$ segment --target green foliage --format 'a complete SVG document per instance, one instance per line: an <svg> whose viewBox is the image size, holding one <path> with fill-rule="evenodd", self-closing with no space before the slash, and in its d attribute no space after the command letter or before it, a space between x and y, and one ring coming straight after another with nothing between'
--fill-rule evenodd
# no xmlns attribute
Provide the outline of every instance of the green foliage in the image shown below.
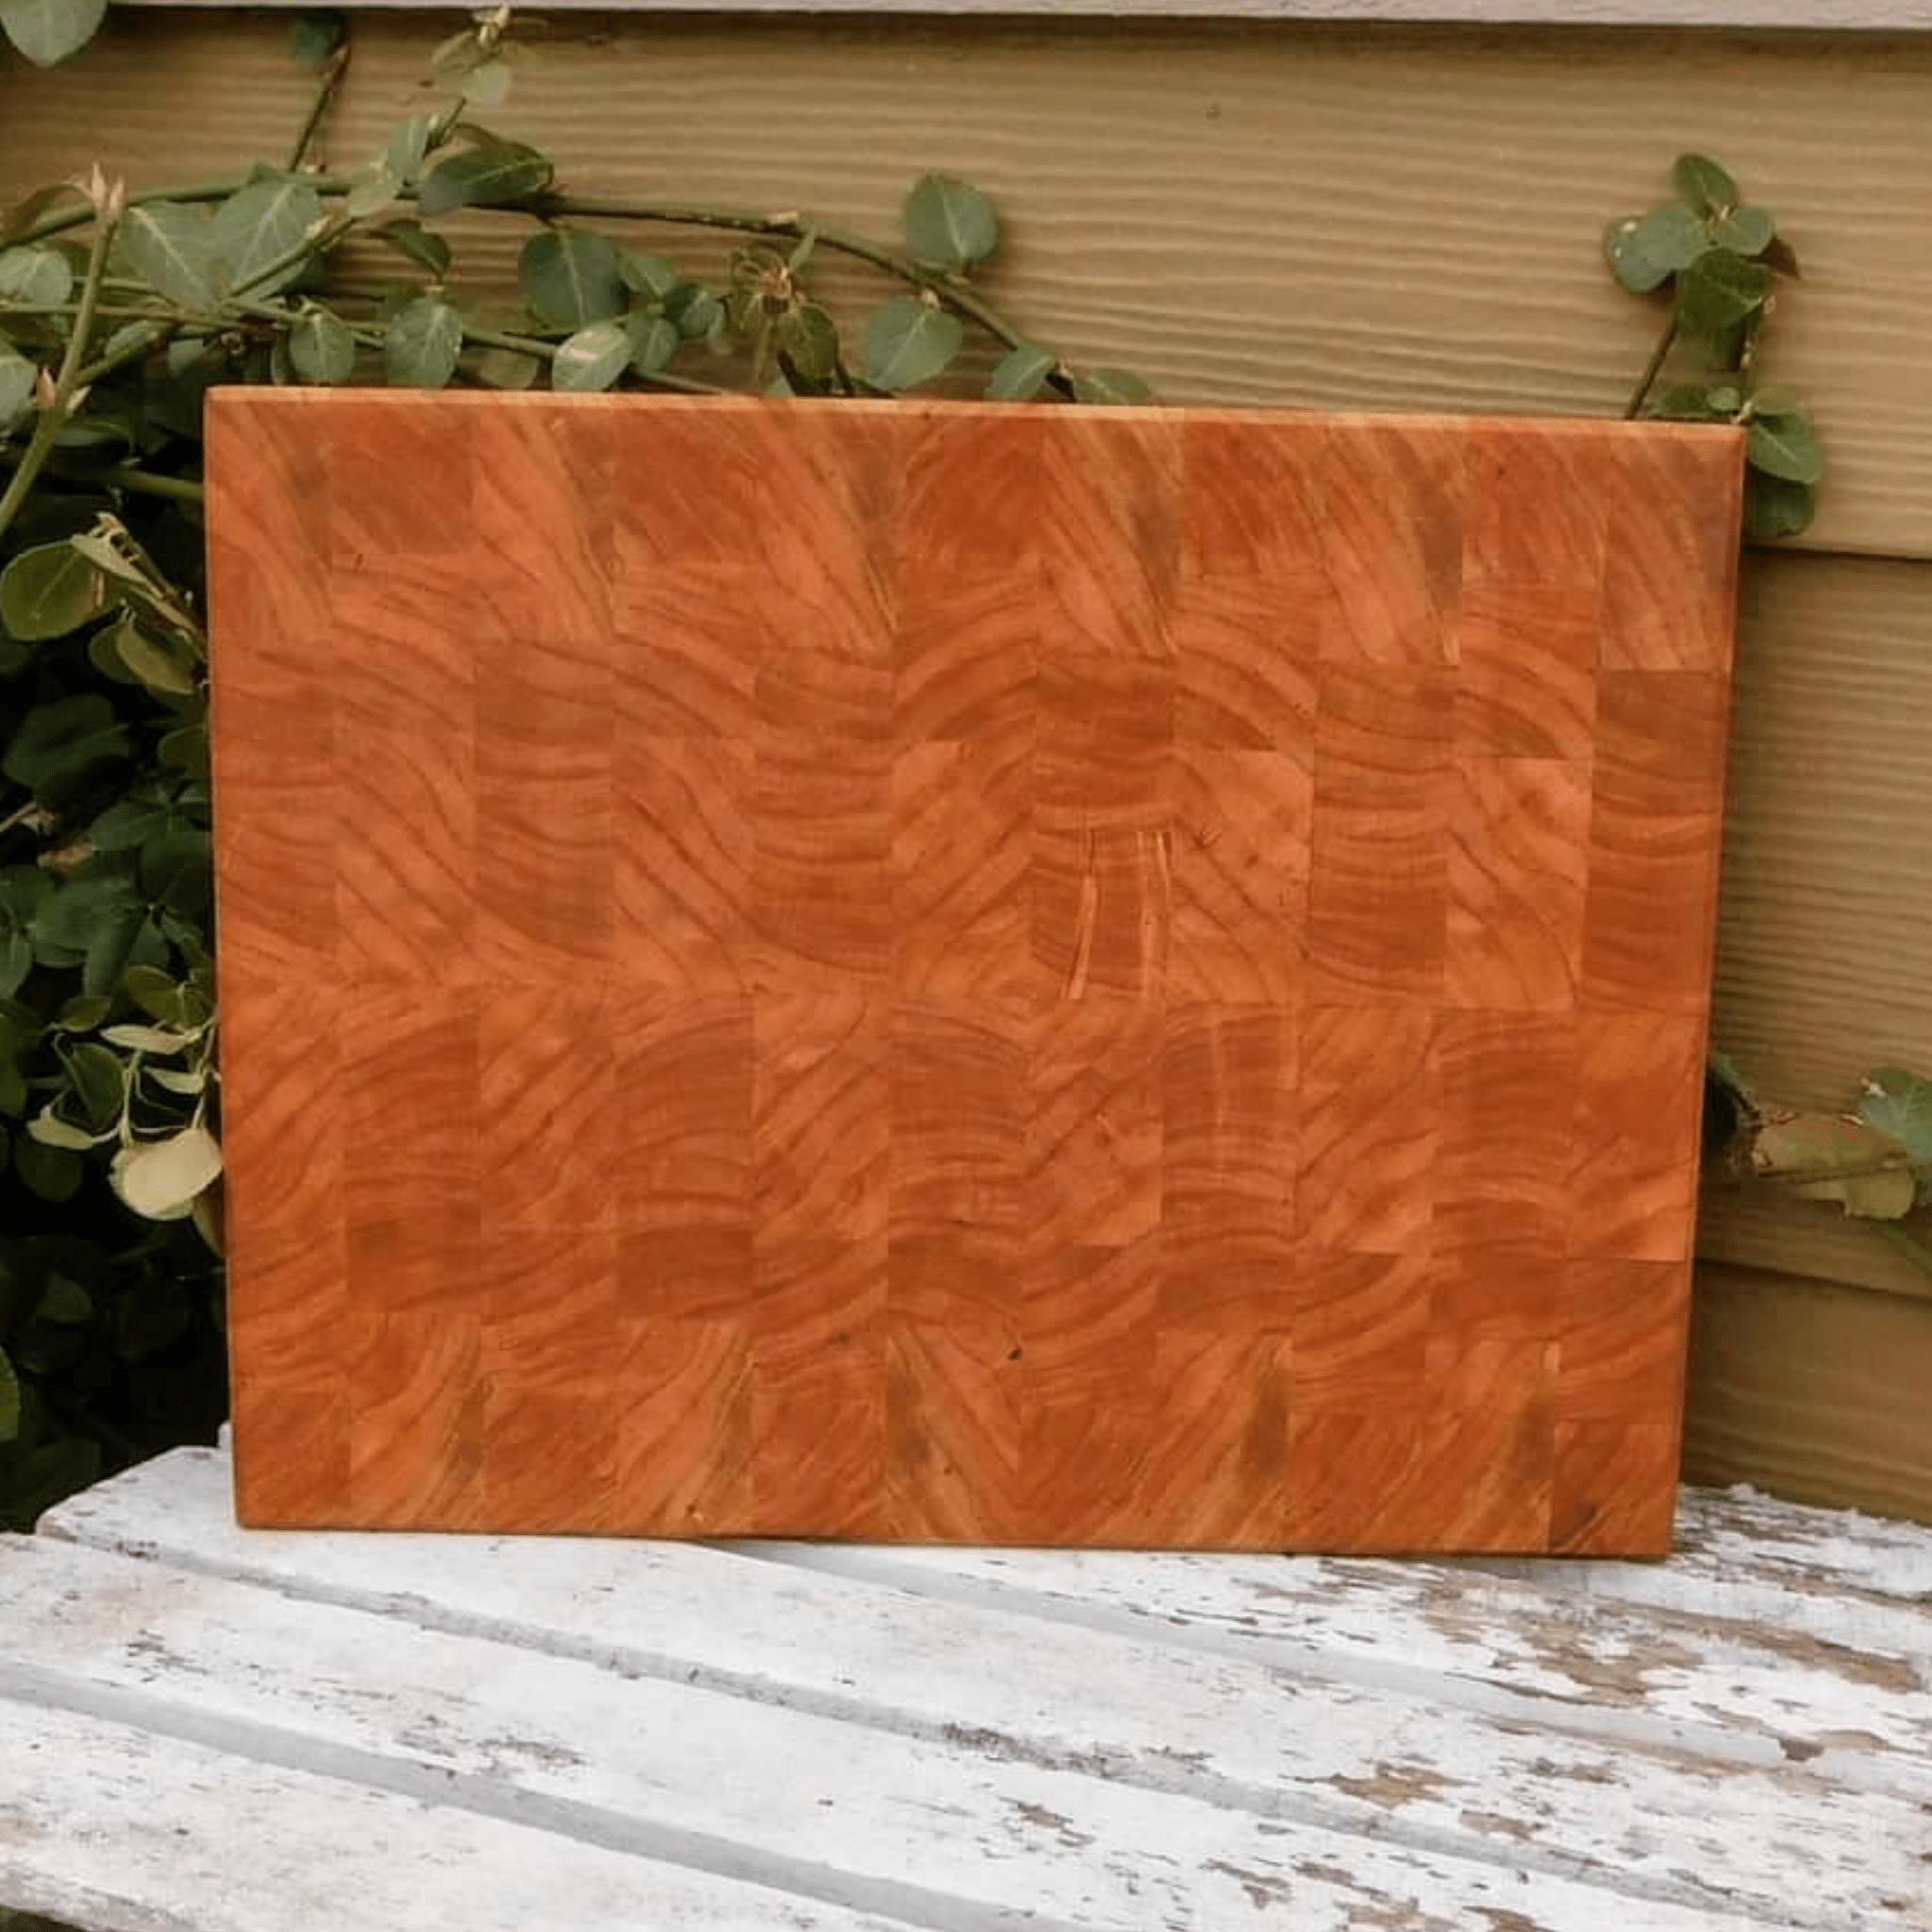
<svg viewBox="0 0 1932 1932"><path fill-rule="evenodd" d="M21 54L40 67L52 66L82 47L93 37L106 13L106 0L0 0L0 28Z"/></svg>
<svg viewBox="0 0 1932 1932"><path fill-rule="evenodd" d="M1719 1131L1707 1137L1707 1156L1721 1172L1783 1187L1800 1198L1834 1204L1926 1274L1932 1274L1932 1079L1895 1066L1881 1067L1863 1076L1854 1108L1842 1113L1790 1110L1766 1104L1755 1093L1731 1061L1716 1054L1707 1084L1707 1118L1720 1121Z"/></svg>
<svg viewBox="0 0 1932 1932"><path fill-rule="evenodd" d="M1782 386L1758 386L1757 374L1762 337L1775 307L1778 278L1797 275L1797 261L1770 210L1743 202L1737 182L1724 167L1705 156L1680 156L1672 172L1674 198L1612 225L1605 236L1606 256L1620 285L1636 294L1660 293L1669 306L1661 339L1625 414L1742 425L1747 430L1744 534L1760 541L1801 533L1811 523L1825 460L1810 418L1793 392ZM1707 371L1696 380L1676 383L1653 402L1650 393L1673 351L1680 345L1700 355Z"/></svg>

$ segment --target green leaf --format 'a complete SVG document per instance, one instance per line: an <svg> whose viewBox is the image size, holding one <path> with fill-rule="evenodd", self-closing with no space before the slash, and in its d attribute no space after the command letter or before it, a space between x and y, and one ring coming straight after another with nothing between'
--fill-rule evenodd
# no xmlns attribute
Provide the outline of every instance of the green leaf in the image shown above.
<svg viewBox="0 0 1932 1932"><path fill-rule="evenodd" d="M304 311L291 326L288 339L290 358L294 371L304 382L316 385L339 385L352 380L358 360L357 343L349 327L326 308L312 308Z"/></svg>
<svg viewBox="0 0 1932 1932"><path fill-rule="evenodd" d="M558 347L552 365L552 384L557 391L595 391L608 389L629 363L633 353L631 336L623 322L603 319L578 330Z"/></svg>
<svg viewBox="0 0 1932 1932"><path fill-rule="evenodd" d="M22 1411L20 1381L10 1360L4 1349L0 1349L0 1443L10 1442L18 1436Z"/></svg>
<svg viewBox="0 0 1932 1932"><path fill-rule="evenodd" d="M383 160L379 159L356 171L350 177L344 204L346 212L353 218L362 219L376 212L396 199L403 188L403 180Z"/></svg>
<svg viewBox="0 0 1932 1932"><path fill-rule="evenodd" d="M177 203L158 201L129 206L118 232L117 246L125 268L169 300L189 308L212 308L219 297L209 223L197 208Z"/></svg>
<svg viewBox="0 0 1932 1932"><path fill-rule="evenodd" d="M82 1285L68 1275L56 1274L50 1275L34 1310L34 1319L64 1326L78 1325L91 1320L94 1311L93 1300Z"/></svg>
<svg viewBox="0 0 1932 1932"><path fill-rule="evenodd" d="M45 900L35 920L35 939L61 948L85 952L100 933L131 915L139 919L144 912L132 879L124 872L101 872L92 866L69 878ZM112 991L111 985L86 989L92 991Z"/></svg>
<svg viewBox="0 0 1932 1932"><path fill-rule="evenodd" d="M389 135L381 159L382 166L400 182L407 182L415 175L426 155L429 138L434 126L434 118L426 114L415 114L401 122Z"/></svg>
<svg viewBox="0 0 1932 1932"><path fill-rule="evenodd" d="M34 964L34 955L30 936L19 926L9 926L0 931L0 997L11 997L25 982Z"/></svg>
<svg viewBox="0 0 1932 1932"><path fill-rule="evenodd" d="M1906 1155L1907 1150L1893 1137L1856 1119L1821 1113L1799 1113L1767 1123L1757 1132L1751 1154L1757 1172L1774 1179L1785 1174L1808 1176L1790 1183L1791 1191L1803 1198L1838 1202L1848 1216L1891 1220L1909 1212L1916 1195L1916 1179L1907 1168L1871 1172L1878 1162Z"/></svg>
<svg viewBox="0 0 1932 1932"><path fill-rule="evenodd" d="M519 258L519 282L524 298L533 314L548 328L571 331L624 314L628 303L618 251L608 239L591 231L564 228L542 230L529 240Z"/></svg>
<svg viewBox="0 0 1932 1932"><path fill-rule="evenodd" d="M1676 317L1681 332L1693 339L1710 341L1740 325L1761 308L1772 288L1773 275L1767 266L1746 260L1729 250L1711 247L1679 276L1676 292Z"/></svg>
<svg viewBox="0 0 1932 1932"><path fill-rule="evenodd" d="M391 322L384 341L384 364L390 382L398 386L434 390L445 386L454 375L462 345L461 316L453 306L435 296L422 296L405 305Z"/></svg>
<svg viewBox="0 0 1932 1932"><path fill-rule="evenodd" d="M95 1135L64 1120L50 1109L44 1109L27 1124L27 1134L33 1141L43 1146L86 1153L97 1143Z"/></svg>
<svg viewBox="0 0 1932 1932"><path fill-rule="evenodd" d="M1859 1120L1902 1144L1919 1163L1932 1163L1932 1081L1901 1068L1887 1065L1865 1075L1857 1109Z"/></svg>
<svg viewBox="0 0 1932 1932"><path fill-rule="evenodd" d="M123 991L139 1008L167 1024L177 1024L183 1022L183 989L169 974L155 968L136 965L127 971L123 983Z"/></svg>
<svg viewBox="0 0 1932 1932"><path fill-rule="evenodd" d="M1131 372L1111 368L1102 368L1074 376L1074 394L1076 401L1089 404L1115 406L1143 405L1154 401L1153 389Z"/></svg>
<svg viewBox="0 0 1932 1932"><path fill-rule="evenodd" d="M70 1085L89 1124L97 1131L108 1128L119 1116L125 1093L124 1066L110 1047L89 1041L64 1049L62 1055Z"/></svg>
<svg viewBox="0 0 1932 1932"><path fill-rule="evenodd" d="M123 1200L135 1211L148 1218L169 1218L185 1211L196 1196L223 1172L219 1146L206 1129L194 1125L166 1139L140 1145L115 1163L114 1183Z"/></svg>
<svg viewBox="0 0 1932 1932"><path fill-rule="evenodd" d="M73 264L63 252L53 246L28 245L0 251L0 298L27 306L53 306L67 302L73 292L75 278Z"/></svg>
<svg viewBox="0 0 1932 1932"><path fill-rule="evenodd" d="M724 324L724 306L714 292L696 283L681 283L665 301L665 313L675 323L682 337L688 340L715 336Z"/></svg>
<svg viewBox="0 0 1932 1932"><path fill-rule="evenodd" d="M1660 204L1644 214L1612 225L1605 236L1606 254L1618 282L1632 292L1646 292L1660 286L1670 275L1686 270L1713 244L1706 225L1691 209L1678 202Z"/></svg>
<svg viewBox="0 0 1932 1932"><path fill-rule="evenodd" d="M97 30L106 13L106 0L0 0L0 26L21 54L39 67L50 67L89 43Z"/></svg>
<svg viewBox="0 0 1932 1932"><path fill-rule="evenodd" d="M1796 390L1788 385L1774 384L1763 386L1754 391L1750 398L1751 412L1754 416L1772 417L1801 415L1805 413L1802 401Z"/></svg>
<svg viewBox="0 0 1932 1932"><path fill-rule="evenodd" d="M1733 177L1715 160L1692 153L1678 157L1672 170L1672 182L1679 200L1701 215L1715 215L1735 208L1739 200L1739 189Z"/></svg>
<svg viewBox="0 0 1932 1932"><path fill-rule="evenodd" d="M179 1052L191 1041L192 1036L170 1029L128 1024L122 1024L102 1028L102 1039L109 1044L136 1052L172 1055Z"/></svg>
<svg viewBox="0 0 1932 1932"><path fill-rule="evenodd" d="M658 303L665 303L683 279L675 266L665 258L651 255L625 254L620 258L619 272L625 286Z"/></svg>
<svg viewBox="0 0 1932 1932"><path fill-rule="evenodd" d="M1752 205L1728 208L1714 217L1708 225L1711 238L1719 245L1749 257L1759 256L1776 238L1776 220L1768 210Z"/></svg>
<svg viewBox="0 0 1932 1932"><path fill-rule="evenodd" d="M1742 405L1741 391L1734 384L1695 383L1674 386L1653 404L1648 413L1656 417L1672 420L1727 422L1733 419Z"/></svg>
<svg viewBox="0 0 1932 1932"><path fill-rule="evenodd" d="M32 397L36 377L36 364L6 343L0 341L0 435L4 433L26 408Z"/></svg>
<svg viewBox="0 0 1932 1932"><path fill-rule="evenodd" d="M492 347L484 350L472 364L472 373L491 388L505 391L529 390L543 372L545 365L540 358L516 351Z"/></svg>
<svg viewBox="0 0 1932 1932"><path fill-rule="evenodd" d="M1824 453L1808 422L1799 415L1771 416L1757 415L1748 424L1746 447L1748 463L1767 475L1801 484L1813 485L1821 480L1824 468Z"/></svg>
<svg viewBox="0 0 1932 1932"><path fill-rule="evenodd" d="M444 239L413 220L396 220L385 224L371 233L440 279L447 274L452 258L451 247Z"/></svg>
<svg viewBox="0 0 1932 1932"><path fill-rule="evenodd" d="M512 84L513 73L509 63L498 57L477 62L461 78L461 91L467 101L486 109L501 105L508 97Z"/></svg>
<svg viewBox="0 0 1932 1932"><path fill-rule="evenodd" d="M663 316L633 315L625 323L632 346L630 368L640 375L649 375L666 368L683 341L676 325Z"/></svg>
<svg viewBox="0 0 1932 1932"><path fill-rule="evenodd" d="M107 585L101 572L68 541L35 546L17 555L0 575L0 623L11 636L25 641L66 635L99 614L108 602Z"/></svg>
<svg viewBox="0 0 1932 1932"><path fill-rule="evenodd" d="M17 1140L14 1149L15 1172L30 1191L42 1200L57 1204L70 1200L78 1190L86 1174L83 1162L72 1150L48 1147L27 1136Z"/></svg>
<svg viewBox="0 0 1932 1932"><path fill-rule="evenodd" d="M998 244L997 220L991 201L980 191L953 177L931 173L915 183L904 205L904 227L912 254L924 260L961 268L991 256Z"/></svg>
<svg viewBox="0 0 1932 1932"><path fill-rule="evenodd" d="M316 73L325 66L346 36L346 24L342 14L337 9L314 9L302 14L291 26L289 42L289 55L294 63L308 72Z"/></svg>
<svg viewBox="0 0 1932 1932"><path fill-rule="evenodd" d="M53 1023L53 1031L68 1034L85 1033L99 1024L111 1008L112 999L104 995L80 995L70 998L63 1003Z"/></svg>
<svg viewBox="0 0 1932 1932"><path fill-rule="evenodd" d="M1766 541L1803 533L1815 518L1815 487L1769 475L1754 466L1746 469L1743 513L1744 536L1755 541Z"/></svg>
<svg viewBox="0 0 1932 1932"><path fill-rule="evenodd" d="M491 140L473 145L443 159L421 181L417 202L423 214L431 217L467 207L509 208L527 201L546 189L554 173L553 163L538 151L521 143Z"/></svg>
<svg viewBox="0 0 1932 1932"><path fill-rule="evenodd" d="M98 766L128 755L132 746L127 727L117 719L108 699L96 692L86 692L39 705L23 720L0 763L0 771L39 796L87 774Z"/></svg>
<svg viewBox="0 0 1932 1932"><path fill-rule="evenodd" d="M219 207L209 225L208 244L229 288L259 296L282 288L299 275L305 263L284 259L325 217L321 198L313 188L300 180L263 181L243 188ZM263 274L278 261L284 264L274 275Z"/></svg>
<svg viewBox="0 0 1932 1932"><path fill-rule="evenodd" d="M172 695L192 695L198 688L197 665L184 645L156 638L131 623L123 625L116 634L116 651L123 663L141 684L152 691Z"/></svg>
<svg viewBox="0 0 1932 1932"><path fill-rule="evenodd" d="M863 379L877 389L896 393L940 375L963 345L963 328L956 316L909 295L891 298L873 312L867 324L862 353Z"/></svg>
<svg viewBox="0 0 1932 1932"><path fill-rule="evenodd" d="M1026 341L1019 344L1003 357L991 373L986 392L989 400L1014 401L1032 399L1041 393L1058 360L1052 351L1038 343Z"/></svg>
<svg viewBox="0 0 1932 1932"><path fill-rule="evenodd" d="M826 310L815 303L807 303L779 316L774 330L775 346L803 379L821 384L830 381L841 363L841 346L836 323Z"/></svg>

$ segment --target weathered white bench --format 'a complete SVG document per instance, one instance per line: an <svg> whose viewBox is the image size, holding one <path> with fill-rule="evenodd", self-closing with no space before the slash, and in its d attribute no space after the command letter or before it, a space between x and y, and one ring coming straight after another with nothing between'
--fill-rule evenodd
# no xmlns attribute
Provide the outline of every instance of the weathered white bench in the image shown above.
<svg viewBox="0 0 1932 1932"><path fill-rule="evenodd" d="M0 1556L0 1901L115 1932L367 1932L791 1927L830 1932L1378 1927L1432 1932L1738 1932L1740 1927L1932 1927L1932 1532L1733 1493L1686 1492L1679 1554L1664 1566L1407 1562L250 1533L233 1526L225 1456L184 1450L75 1499Z"/></svg>

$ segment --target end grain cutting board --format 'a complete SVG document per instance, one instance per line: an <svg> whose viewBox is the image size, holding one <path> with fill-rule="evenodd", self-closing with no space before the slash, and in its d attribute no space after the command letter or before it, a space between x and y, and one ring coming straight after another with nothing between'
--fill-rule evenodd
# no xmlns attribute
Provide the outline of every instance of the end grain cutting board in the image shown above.
<svg viewBox="0 0 1932 1932"><path fill-rule="evenodd" d="M1725 738L1741 439L1702 428L1203 411L228 391L208 410L221 947L239 1507L249 1524L1348 1550L1664 1551L1671 1534Z"/></svg>

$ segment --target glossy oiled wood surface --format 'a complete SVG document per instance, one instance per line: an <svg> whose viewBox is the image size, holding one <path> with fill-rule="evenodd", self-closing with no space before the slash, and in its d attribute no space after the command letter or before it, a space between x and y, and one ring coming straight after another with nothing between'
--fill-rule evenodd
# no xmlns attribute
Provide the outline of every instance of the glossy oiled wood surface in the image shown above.
<svg viewBox="0 0 1932 1932"><path fill-rule="evenodd" d="M1662 1552L1668 1545L1682 1389L1697 1110L1722 798L1740 447L1733 432L1603 425L1156 411L224 391L209 409L221 929L239 1499L250 1523L1150 1545Z"/></svg>

